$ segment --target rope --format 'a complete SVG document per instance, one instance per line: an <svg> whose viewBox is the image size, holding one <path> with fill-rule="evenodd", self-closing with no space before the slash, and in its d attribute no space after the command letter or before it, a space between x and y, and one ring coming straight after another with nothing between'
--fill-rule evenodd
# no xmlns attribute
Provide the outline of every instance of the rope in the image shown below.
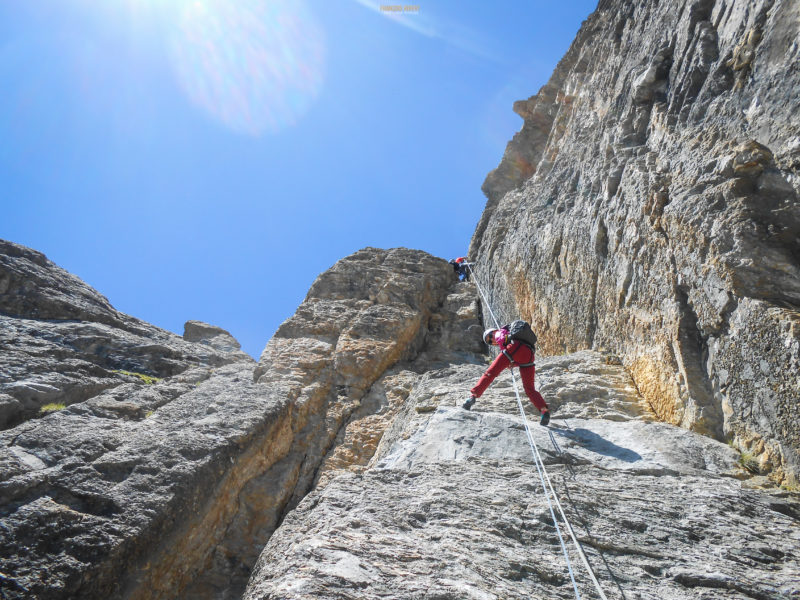
<svg viewBox="0 0 800 600"><path fill-rule="evenodd" d="M500 325L494 313L488 300L483 293L482 289L478 282L478 280L472 268L470 263L467 263L467 266L475 282L479 292L494 322L496 328L500 328Z"/></svg>
<svg viewBox="0 0 800 600"><path fill-rule="evenodd" d="M555 491L529 427L525 414L513 368L509 368L518 406L526 434L527 439L533 455L535 464L557 534L566 562L573 588L577 599L581 598L574 576L573 570L555 513L550 499L551 495L558 509L562 519L577 551L601 599L607 599L588 561L581 545L577 539ZM492 317L496 327L501 327L483 291L471 265L467 264L477 288Z"/></svg>
<svg viewBox="0 0 800 600"><path fill-rule="evenodd" d="M565 559L571 582L577 599L581 598L574 575L570 559L568 553L553 507L550 497L551 493L558 504L557 498L551 484L550 485L550 492L545 482L546 471L531 433L524 413L524 409L520 398L517 383L512 370L510 368L515 394L529 444L534 457L534 461L547 502L551 516ZM550 483L549 477L547 477L547 483Z"/></svg>
<svg viewBox="0 0 800 600"><path fill-rule="evenodd" d="M534 461L555 529L564 555L570 578L577 599L580 600L581 596L577 586L568 553L553 507L543 473L544 465L539 454L528 425L519 393L517 383L513 373L513 369L510 369L514 389L518 405L524 426L527 439L533 455ZM468 263L468 267L475 282L477 288L485 304L491 315L496 327L500 327L499 323L482 289L472 267ZM550 485L551 490L555 498L555 493ZM549 476L547 479L549 483Z"/></svg>

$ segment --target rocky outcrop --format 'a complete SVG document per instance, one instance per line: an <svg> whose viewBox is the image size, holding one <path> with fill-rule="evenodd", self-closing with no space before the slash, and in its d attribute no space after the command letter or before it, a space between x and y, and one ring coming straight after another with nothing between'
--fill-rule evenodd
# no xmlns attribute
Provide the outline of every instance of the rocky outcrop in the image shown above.
<svg viewBox="0 0 800 600"><path fill-rule="evenodd" d="M197 342L208 345L219 351L233 353L240 352L240 357L245 353L241 353L241 345L230 333L223 329L200 321L190 320L185 323L184 330L183 339L192 342Z"/></svg>
<svg viewBox="0 0 800 600"><path fill-rule="evenodd" d="M88 390L91 376L110 384L51 413L13 426L0 435L0 588L3 598L238 598L263 545L282 518L326 471L366 464L404 398L404 381L432 364L469 360L470 348L481 350L468 328L480 329L474 290L457 282L449 264L419 251L365 249L339 262L315 282L306 300L269 343L258 365L238 350L238 344L227 332L200 322L188 322L183 339L116 312L98 293L34 252L11 244L4 261L10 297L3 323L3 360L14 359L4 390L27 380L59 382L63 373ZM442 345L465 342L449 354ZM58 287L64 300L47 297ZM79 306L68 306L73 294Z"/></svg>
<svg viewBox="0 0 800 600"><path fill-rule="evenodd" d="M55 410L87 400L127 382L145 383L176 375L191 368L204 367L213 368L237 361L253 361L238 349L238 343L224 331L237 347L226 348L186 342L178 336L115 310L103 296L79 279L49 261L43 254L13 243L0 240L0 397L0 428L6 428L42 414L42 409Z"/></svg>
<svg viewBox="0 0 800 600"><path fill-rule="evenodd" d="M550 80L537 95L513 105L525 124L509 144L500 166L486 178L487 206L472 240L470 256L491 301L504 318L519 315L534 323L543 353L556 354L584 348L609 349L619 354L658 419L726 440L758 456L759 468L779 481L796 482L800 469L800 274L800 71L800 5L790 0L681 0L665 4L647 0L603 0L584 24Z"/></svg>
<svg viewBox="0 0 800 600"><path fill-rule="evenodd" d="M285 520L267 544L244 596L245 600L308 598L428 598L432 599L571 598L574 594L564 558L519 415L510 378L505 373L468 413L458 406L484 367L462 364L430 370L415 380L404 405L367 468L357 473L344 473L310 494ZM799 594L800 566L794 551L800 539L797 527L800 507L786 491L750 489L736 478L738 453L726 445L674 426L652 421L627 372L608 355L584 352L539 360L540 388L557 415L548 429L531 420L532 434L561 502L607 598L790 598ZM570 558L582 597L598 597L571 545Z"/></svg>
<svg viewBox="0 0 800 600"><path fill-rule="evenodd" d="M262 548L284 514L294 508L320 478L327 480L326 471L347 466L356 469L371 458L378 441L404 397L405 380L413 368L426 369L426 362L414 362L427 347L430 334L452 312L451 303L458 297L466 304L460 318L447 325L457 326L465 320L479 328L475 296L451 290L455 283L452 269L446 262L418 251L402 249L386 250L366 248L340 261L316 280L295 314L283 323L264 350L254 374L257 385L289 403L285 445L273 463L243 484L238 498L243 509L226 525L225 536L215 547L206 564L207 572L184 591L188 598L206 593L209 587L229 589L233 597L239 596ZM231 577L223 587L218 580Z"/></svg>
<svg viewBox="0 0 800 600"><path fill-rule="evenodd" d="M40 419L33 420L0 434L0 499L3 527L0 536L0 583L4 598L51 598L170 597L204 566L203 558L222 536L221 526L239 510L236 489L286 441L287 403L252 383L252 363L240 362L213 370L197 369L154 384L126 384Z"/></svg>

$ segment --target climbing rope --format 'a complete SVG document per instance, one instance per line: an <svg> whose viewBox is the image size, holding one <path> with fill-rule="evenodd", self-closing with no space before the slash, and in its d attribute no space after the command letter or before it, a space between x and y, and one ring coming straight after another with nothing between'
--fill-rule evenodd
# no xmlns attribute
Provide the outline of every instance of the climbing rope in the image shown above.
<svg viewBox="0 0 800 600"><path fill-rule="evenodd" d="M577 600L581 598L574 575L570 559L568 553L553 507L551 500L551 494L558 505L560 505L550 482L549 476L545 480L546 472L545 467L531 433L524 413L524 409L520 398L516 380L512 369L510 369L514 389L518 405L523 422L528 442L534 457L534 461L547 502L551 516L566 562L567 567ZM551 486L549 491L545 481Z"/></svg>
<svg viewBox="0 0 800 600"><path fill-rule="evenodd" d="M489 311L495 325L499 330L500 325L494 313L488 300L484 294L476 276L470 264L471 263L466 263L468 268L482 298L486 306Z"/></svg>
<svg viewBox="0 0 800 600"><path fill-rule="evenodd" d="M551 500L551 496L557 507L565 526L582 561L601 599L607 599L588 561L581 545L577 539L559 500L529 427L525 414L513 368L510 369L513 387L529 445L531 449L534 461L547 502L548 506L565 559L575 594L577 599L581 598L575 579L568 553ZM467 263L469 270L481 297L489 312L496 327L500 329L500 325L472 267Z"/></svg>

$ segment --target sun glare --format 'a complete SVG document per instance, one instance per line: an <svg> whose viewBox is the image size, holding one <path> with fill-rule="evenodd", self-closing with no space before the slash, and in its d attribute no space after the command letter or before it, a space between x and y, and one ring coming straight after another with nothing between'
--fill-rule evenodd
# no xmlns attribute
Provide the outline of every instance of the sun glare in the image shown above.
<svg viewBox="0 0 800 600"><path fill-rule="evenodd" d="M171 57L180 85L192 102L236 132L257 136L264 133L274 133L297 122L307 111L319 93L323 79L325 47L322 29L302 0L195 0L182 7L178 28L171 42Z"/></svg>

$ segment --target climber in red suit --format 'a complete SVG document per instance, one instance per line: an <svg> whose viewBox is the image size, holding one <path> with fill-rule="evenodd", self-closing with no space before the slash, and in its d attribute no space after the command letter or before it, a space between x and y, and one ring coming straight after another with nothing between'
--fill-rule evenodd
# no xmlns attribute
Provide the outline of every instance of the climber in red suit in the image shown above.
<svg viewBox="0 0 800 600"><path fill-rule="evenodd" d="M534 384L535 377L534 352L530 346L519 340L508 340L509 331L502 329L487 329L484 333L484 340L487 344L499 346L501 352L471 390L471 397L463 403L462 408L469 410L497 376L506 368L518 366L524 389L531 402L541 413L541 425L548 425L550 417L549 408L541 394L535 389Z"/></svg>

